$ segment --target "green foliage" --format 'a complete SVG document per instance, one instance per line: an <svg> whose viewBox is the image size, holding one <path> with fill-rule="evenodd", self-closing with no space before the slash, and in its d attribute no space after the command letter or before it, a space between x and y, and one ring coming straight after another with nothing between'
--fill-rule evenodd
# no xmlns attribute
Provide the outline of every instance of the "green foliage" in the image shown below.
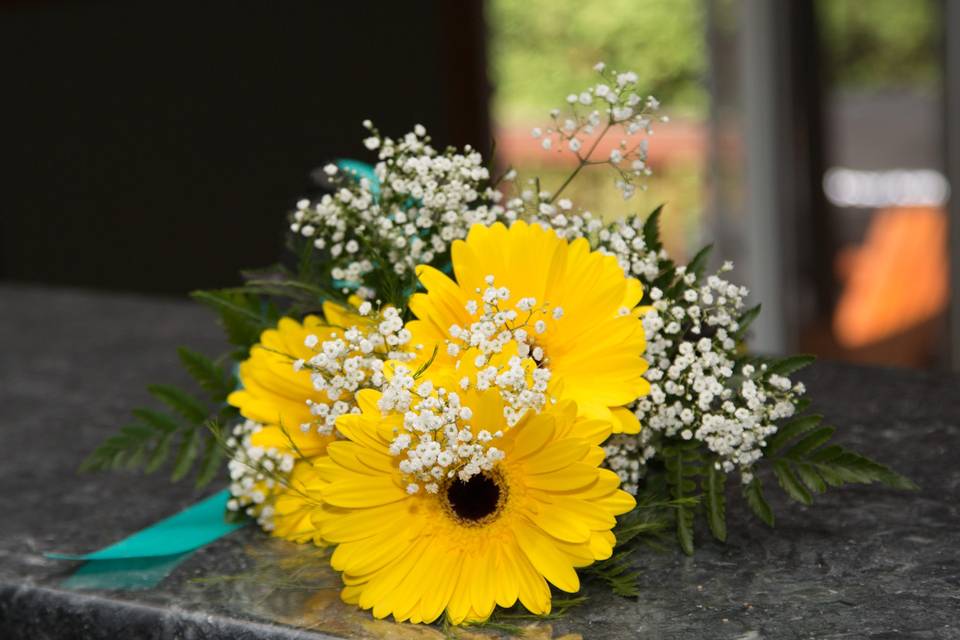
<svg viewBox="0 0 960 640"><path fill-rule="evenodd" d="M603 59L611 68L637 71L650 92L674 108L702 114L707 104L707 93L702 79L707 69L705 6L700 0L607 0L599 3L586 3L573 0L495 0L488 5L492 74L498 89L497 114L500 120L545 116L549 109L561 104L566 93L581 90L596 79L590 68Z"/></svg>
<svg viewBox="0 0 960 640"><path fill-rule="evenodd" d="M745 337L748 330L753 321L759 316L761 309L761 305L759 304L746 310L738 319L738 329L733 335L734 340L738 341L742 341Z"/></svg>
<svg viewBox="0 0 960 640"><path fill-rule="evenodd" d="M876 461L832 443L836 428L824 424L820 415L804 415L788 420L768 442L762 464L770 467L780 487L790 499L805 505L812 505L815 495L823 493L829 488L854 483L864 484L879 483L901 490L914 490L918 488L912 481ZM743 490L743 494L753 513L770 527L774 525L774 515L763 494L762 482L758 474Z"/></svg>
<svg viewBox="0 0 960 640"><path fill-rule="evenodd" d="M611 589L613 593L619 596L630 598L639 596L638 578L640 573L635 570L631 561L631 552L626 552L614 556L607 560L596 563L589 568L589 573L604 581Z"/></svg>
<svg viewBox="0 0 960 640"><path fill-rule="evenodd" d="M331 276L326 254L317 251L310 240L302 237L298 234L290 234L288 238L287 246L292 255L296 256L296 273L292 274L284 268L282 276L289 280L294 274L297 281L310 284L322 289L329 285Z"/></svg>
<svg viewBox="0 0 960 640"><path fill-rule="evenodd" d="M816 427L821 423L823 416L814 414L795 417L779 427L777 433L768 440L767 445L764 451L766 456L772 456L777 453L789 441Z"/></svg>
<svg viewBox="0 0 960 640"><path fill-rule="evenodd" d="M883 88L918 87L935 91L939 80L942 3L931 0L869 0L819 0L815 6L823 42L826 67L832 74L832 80L842 88L879 89Z"/></svg>
<svg viewBox="0 0 960 640"><path fill-rule="evenodd" d="M775 524L775 515L765 496L761 476L762 469L769 467L779 486L790 499L805 505L812 505L815 495L825 492L829 488L854 483L864 484L881 483L896 489L916 490L917 486L908 479L876 461L832 443L835 428L824 424L820 415L802 415L785 422L768 442L754 478L741 487L741 493L752 513L769 527ZM667 440L662 449L663 472L658 472L654 466L646 481L649 488L661 479L674 503L676 536L680 548L688 555L693 554L695 527L702 514L713 537L723 543L727 537L726 506L726 474L716 467L716 458L701 444L695 441ZM640 506L622 519L617 531L619 540L621 527L626 527L641 509ZM801 362L799 357L790 361L789 366L796 366Z"/></svg>
<svg viewBox="0 0 960 640"><path fill-rule="evenodd" d="M490 617L482 622L465 622L458 626L452 625L446 617L441 623L441 629L447 637L453 639L463 637L457 632L461 627L465 627L498 632L511 636L525 636L528 630L519 623L525 623L555 620L563 618L570 610L585 604L588 600L587 596L558 597L554 595L551 599L551 612L544 615L538 615L530 613L519 603L508 609L496 608Z"/></svg>
<svg viewBox="0 0 960 640"><path fill-rule="evenodd" d="M163 402L189 422L196 424L202 423L207 417L208 413L204 403L176 387L162 384L155 384L147 387L148 391L155 397Z"/></svg>
<svg viewBox="0 0 960 640"><path fill-rule="evenodd" d="M666 478L670 497L675 501L677 538L681 548L688 556L694 553L694 519L696 511L695 507L683 502L683 500L697 495L697 478L703 475L705 468L705 462L700 443L696 441L679 441L665 446L663 450L663 458L666 469Z"/></svg>
<svg viewBox="0 0 960 640"><path fill-rule="evenodd" d="M198 353L182 347L178 351L182 365L206 393L208 400L202 400L172 385L150 385L147 391L170 409L170 413L146 407L136 408L132 412L137 421L121 428L120 432L104 441L81 465L80 471L97 471L140 468L147 473L155 473L169 462L172 454L171 477L173 481L181 480L196 468L196 487L204 486L214 479L224 460L224 453L218 442L222 437L219 425L235 418L237 414L235 409L226 404L227 395L235 388L236 379L215 362Z"/></svg>
<svg viewBox="0 0 960 640"><path fill-rule="evenodd" d="M652 548L662 548L662 543L667 533L674 524L674 508L679 505L695 507L699 501L695 497L674 501L669 499L665 482L659 483L655 481L647 483L644 492L637 496L637 506L630 512L619 517L614 532L616 539L616 553L630 550L641 543ZM615 559L615 555L610 559Z"/></svg>
<svg viewBox="0 0 960 640"><path fill-rule="evenodd" d="M695 274L698 280L703 276L708 261L713 248L713 244L709 244L702 248L691 260L687 266L687 272Z"/></svg>
<svg viewBox="0 0 960 640"><path fill-rule="evenodd" d="M438 353L438 347L435 345L431 354L430 358L419 367L414 373L412 377L416 380L420 378L429 368L434 362Z"/></svg>
<svg viewBox="0 0 960 640"><path fill-rule="evenodd" d="M669 531L675 524L677 509L695 510L700 498L693 496L674 500L670 499L666 482L660 483L654 478L637 497L637 506L630 512L620 517L614 530L616 541L614 551L609 559L593 564L585 570L587 574L605 582L615 594L625 597L636 597L639 593L637 585L639 574L634 565L634 555L641 545L657 550L662 550Z"/></svg>
<svg viewBox="0 0 960 640"><path fill-rule="evenodd" d="M179 347L178 354L183 366L203 390L207 392L211 400L224 399L237 385L236 377L230 373L225 372L223 368L204 356L185 347Z"/></svg>
<svg viewBox="0 0 960 640"><path fill-rule="evenodd" d="M724 543L727 537L726 514L726 498L725 493L726 475L723 471L716 468L716 464L707 464L704 482L705 505L708 525L713 537Z"/></svg>
<svg viewBox="0 0 960 640"><path fill-rule="evenodd" d="M760 480L755 477L751 482L743 486L742 491L745 499L749 507L756 517L769 526L774 526L775 517L772 510L765 498Z"/></svg>
<svg viewBox="0 0 960 640"><path fill-rule="evenodd" d="M644 289L644 296L641 304L646 305L653 304L649 292L654 288L659 288L668 298L683 286L683 280L677 274L677 265L671 260L665 257L658 259L659 272L650 285ZM661 218L664 205L660 204L645 219L642 229L644 243L648 250L659 251L663 249L663 243L661 237ZM698 258L695 268L703 268L709 255L710 247L706 247L697 254Z"/></svg>
<svg viewBox="0 0 960 640"><path fill-rule="evenodd" d="M815 361L815 356L809 355L795 355L772 361L767 367L767 374L774 374L783 376L787 376L808 366Z"/></svg>
<svg viewBox="0 0 960 640"><path fill-rule="evenodd" d="M578 91L595 79L589 70L596 61L605 60L612 68L636 70L654 95L674 109L704 116L708 99L703 80L707 67L705 4L697 0L606 0L601 3L585 3L574 0L494 0L489 3L490 45L493 78L497 86L497 116L500 121L543 117L550 108L558 106L566 92ZM815 6L824 52L825 65L838 85L845 88L918 87L934 89L938 80L941 4L932 0L818 0Z"/></svg>
<svg viewBox="0 0 960 640"><path fill-rule="evenodd" d="M648 250L659 251L662 247L662 243L660 235L660 220L664 204L660 204L647 217L643 226L643 236L644 242Z"/></svg>
<svg viewBox="0 0 960 640"><path fill-rule="evenodd" d="M242 271L244 285L228 291L255 296L264 296L281 304L284 309L284 315L301 316L321 311L323 302L327 300L342 302L348 297L342 291L332 287L330 270L331 266L327 255L313 247L312 243L298 235L292 233L288 238L287 248L295 260L295 268L291 269L281 263L264 269Z"/></svg>
<svg viewBox="0 0 960 640"><path fill-rule="evenodd" d="M279 316L275 306L264 301L257 295L241 289L196 291L191 294L193 298L210 307L217 312L222 326L230 343L238 347L236 354L238 360L245 357L250 347L258 342L261 333L277 323Z"/></svg>

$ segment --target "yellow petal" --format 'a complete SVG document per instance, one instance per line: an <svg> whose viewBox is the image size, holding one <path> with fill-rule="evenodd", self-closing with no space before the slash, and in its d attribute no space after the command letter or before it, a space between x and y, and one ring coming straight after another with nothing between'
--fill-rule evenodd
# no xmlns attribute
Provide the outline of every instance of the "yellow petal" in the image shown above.
<svg viewBox="0 0 960 640"><path fill-rule="evenodd" d="M323 494L323 499L332 505L341 507L352 508L372 507L400 501L408 498L408 494L391 479L387 477L372 477L362 482L350 480L341 480L328 485Z"/></svg>
<svg viewBox="0 0 960 640"><path fill-rule="evenodd" d="M540 574L561 590L572 593L579 590L579 579L570 562L556 547L550 540L527 522L520 522L514 530L518 544L527 558Z"/></svg>

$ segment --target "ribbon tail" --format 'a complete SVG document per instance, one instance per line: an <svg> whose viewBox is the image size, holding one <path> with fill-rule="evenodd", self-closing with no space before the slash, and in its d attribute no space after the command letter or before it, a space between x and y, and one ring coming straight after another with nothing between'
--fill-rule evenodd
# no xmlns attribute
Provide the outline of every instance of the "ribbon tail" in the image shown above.
<svg viewBox="0 0 960 640"><path fill-rule="evenodd" d="M83 554L47 553L46 557L54 559L87 561L161 557L180 554L195 550L220 538L245 525L241 523L226 522L224 518L229 491L223 490L112 545L91 553Z"/></svg>

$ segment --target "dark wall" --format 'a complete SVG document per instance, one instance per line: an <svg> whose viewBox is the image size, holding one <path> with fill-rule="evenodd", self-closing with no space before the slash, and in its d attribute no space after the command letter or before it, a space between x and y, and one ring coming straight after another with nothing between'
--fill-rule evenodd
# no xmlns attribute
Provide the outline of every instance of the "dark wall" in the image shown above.
<svg viewBox="0 0 960 640"><path fill-rule="evenodd" d="M0 6L0 57L3 70L0 104L0 279L172 293L235 283L237 269L273 263L281 253L285 211L311 187L309 172L334 157L369 157L360 144L362 119L370 117L388 134L402 134L418 121L429 128L438 144L488 141L480 2L453 3L435 2L302 2L248 3L199 1L186 3L74 2L34 2Z"/></svg>

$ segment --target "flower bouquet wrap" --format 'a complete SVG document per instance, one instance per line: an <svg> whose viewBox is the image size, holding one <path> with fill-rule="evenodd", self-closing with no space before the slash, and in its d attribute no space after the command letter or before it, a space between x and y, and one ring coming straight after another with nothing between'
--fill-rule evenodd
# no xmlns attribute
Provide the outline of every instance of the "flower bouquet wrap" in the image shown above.
<svg viewBox="0 0 960 640"><path fill-rule="evenodd" d="M550 114L550 125L533 131L547 153L565 153L577 161L569 176L557 185L495 169L473 148L436 150L422 125L396 140L364 122L372 165L337 161L324 168L331 190L316 201L301 200L289 217L289 263L248 273L239 287L193 294L216 311L234 350L215 359L181 348L180 359L199 384L197 393L159 384L149 389L171 411L136 409L136 421L91 454L85 469L139 466L154 472L171 460L173 480L194 472L199 487L229 471L228 518L254 521L272 536L329 549L326 561L342 576L342 599L378 617L420 623L480 624L502 609L521 608L533 615L550 614L558 593L577 594L585 580L602 581L621 597L637 596L636 574L645 544L675 539L685 554L708 535L722 542L727 537L726 500L738 493L755 516L772 527L775 518L764 496L775 486L802 505L839 484L879 482L906 490L914 485L886 467L833 442L834 428L806 412L803 384L790 379L811 357L766 358L749 354L743 342L760 307L746 305L747 289L728 281L729 261L712 270L708 247L683 266L670 258L659 237L660 211L607 221L564 196L581 171L608 171L626 199L647 186L647 140L660 105L640 91L636 74L597 66L598 81ZM609 155L597 157L599 143L610 136L617 141Z"/></svg>

